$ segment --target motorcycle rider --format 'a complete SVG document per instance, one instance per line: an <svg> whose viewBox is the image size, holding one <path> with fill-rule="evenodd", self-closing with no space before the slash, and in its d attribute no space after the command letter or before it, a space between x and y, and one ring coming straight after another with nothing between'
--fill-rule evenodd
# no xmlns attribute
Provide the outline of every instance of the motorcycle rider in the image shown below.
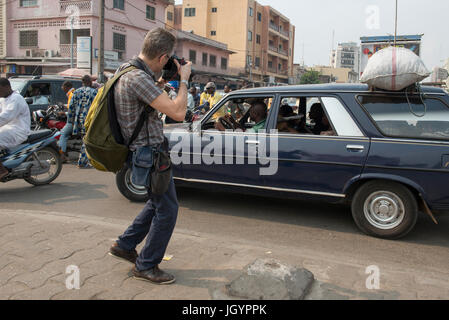
<svg viewBox="0 0 449 320"><path fill-rule="evenodd" d="M8 149L15 147L26 141L30 133L31 120L29 107L22 95L12 90L9 80L5 78L0 78L0 155ZM9 172L0 162L0 179L6 176Z"/></svg>

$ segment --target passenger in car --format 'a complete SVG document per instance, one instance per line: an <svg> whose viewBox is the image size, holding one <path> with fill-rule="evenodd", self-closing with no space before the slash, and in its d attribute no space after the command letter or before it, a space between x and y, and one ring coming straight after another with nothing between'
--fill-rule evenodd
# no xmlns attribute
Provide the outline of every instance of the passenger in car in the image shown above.
<svg viewBox="0 0 449 320"><path fill-rule="evenodd" d="M316 103L311 106L311 108L309 114L309 118L313 120L315 124L311 131L312 131L313 134L318 135L327 135L332 136L337 134L333 131L333 130L326 115L325 114L322 106L321 103Z"/></svg>
<svg viewBox="0 0 449 320"><path fill-rule="evenodd" d="M279 132L283 132L295 134L313 134L305 125L305 118L303 114L296 114L291 106L287 105L282 105L279 110L278 120L278 124L277 128ZM286 118L291 118L294 117L295 119L286 120Z"/></svg>

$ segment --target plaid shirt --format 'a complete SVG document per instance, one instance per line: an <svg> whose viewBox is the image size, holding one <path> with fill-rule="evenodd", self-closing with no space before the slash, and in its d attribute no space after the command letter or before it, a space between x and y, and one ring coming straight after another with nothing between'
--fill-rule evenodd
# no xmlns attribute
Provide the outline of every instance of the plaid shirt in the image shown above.
<svg viewBox="0 0 449 320"><path fill-rule="evenodd" d="M157 86L154 74L145 63L141 61L145 67L145 71L137 69L131 71L123 75L116 83L114 93L117 117L125 142L128 143L137 125L139 119L145 107L149 106L158 97L163 94L163 90ZM137 146L154 146L163 143L164 139L163 128L163 122L159 119L157 110L153 109L148 116L147 125L147 129L143 128L135 140L130 146L130 150L134 151ZM117 73L129 67L130 63L124 63L117 71Z"/></svg>
<svg viewBox="0 0 449 320"><path fill-rule="evenodd" d="M73 92L72 98L71 98L68 110L68 117L67 122L73 124L73 128L72 135L85 134L85 130L84 123L88 113L90 107L97 94L97 90L90 87L81 87Z"/></svg>

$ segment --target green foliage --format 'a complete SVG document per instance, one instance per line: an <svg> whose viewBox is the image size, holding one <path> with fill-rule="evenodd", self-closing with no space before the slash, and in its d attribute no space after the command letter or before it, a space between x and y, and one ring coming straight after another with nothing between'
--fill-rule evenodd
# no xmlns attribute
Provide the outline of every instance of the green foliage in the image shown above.
<svg viewBox="0 0 449 320"><path fill-rule="evenodd" d="M319 84L320 82L319 78L320 74L318 71L308 71L302 75L300 82L300 84Z"/></svg>

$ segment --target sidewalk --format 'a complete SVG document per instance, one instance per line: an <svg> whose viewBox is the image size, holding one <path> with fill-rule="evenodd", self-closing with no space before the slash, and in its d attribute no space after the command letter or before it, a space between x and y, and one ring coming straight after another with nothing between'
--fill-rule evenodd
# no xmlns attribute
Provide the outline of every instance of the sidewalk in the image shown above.
<svg viewBox="0 0 449 320"><path fill-rule="evenodd" d="M238 277L246 266L258 258L275 258L285 263L305 267L314 274L316 281L307 299L449 299L449 274L428 273L424 271L408 270L407 266L393 265L387 270L382 270L380 290L370 290L366 288L366 267L370 265L347 257L340 258L320 256L319 252L298 251L294 248L247 242L236 239L227 239L208 234L198 234L176 228L167 251L166 260L161 264L161 268L174 274L178 280L172 285L160 286L130 278L131 264L115 259L107 254L110 245L125 229L131 221L98 218L87 216L48 212L0 209L0 299L93 299L194 300L227 299L223 286ZM73 273L66 273L67 267L74 265L80 270L80 289L66 289L66 281Z"/></svg>

